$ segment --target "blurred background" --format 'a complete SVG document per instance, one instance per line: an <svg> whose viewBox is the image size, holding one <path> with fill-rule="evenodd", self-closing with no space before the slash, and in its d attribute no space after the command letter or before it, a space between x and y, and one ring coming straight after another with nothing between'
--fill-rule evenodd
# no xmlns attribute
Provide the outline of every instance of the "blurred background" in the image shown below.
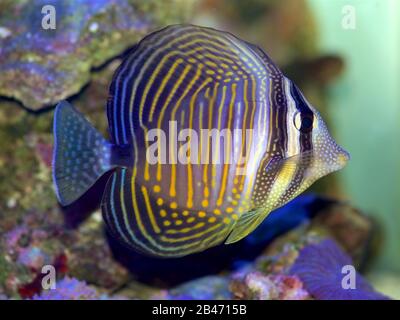
<svg viewBox="0 0 400 320"><path fill-rule="evenodd" d="M61 215L53 193L51 179L52 111L57 101L68 98L106 134L107 122L104 111L109 82L124 52L144 35L165 25L183 22L209 26L228 31L262 47L288 76L297 83L311 103L322 112L335 138L352 156L350 163L341 171L321 180L312 187L313 192L344 201L359 210L374 223L374 244L366 274L376 288L400 298L400 10L400 0L255 0L89 1L0 1L0 230L3 252L15 251L13 241L32 242L29 252L23 251L24 245L19 244L18 258L0 257L0 282L6 283L7 292L11 292L22 283L32 281L32 273L19 271L23 265L37 266L55 256L48 252L65 252L71 262L69 268L88 282L97 282L74 267L75 261L82 258L96 226L102 221L98 211L78 234L69 234L57 242L59 227L57 217ZM51 35L40 27L41 9L46 4L54 4L59 20L56 32ZM126 276L126 272L113 265L113 273L104 279L103 286ZM40 230L24 239L24 228ZM54 219L56 228L42 225L45 219ZM66 256L62 254L56 257L61 266ZM89 268L93 262L84 261ZM48 254L39 254L40 249Z"/></svg>

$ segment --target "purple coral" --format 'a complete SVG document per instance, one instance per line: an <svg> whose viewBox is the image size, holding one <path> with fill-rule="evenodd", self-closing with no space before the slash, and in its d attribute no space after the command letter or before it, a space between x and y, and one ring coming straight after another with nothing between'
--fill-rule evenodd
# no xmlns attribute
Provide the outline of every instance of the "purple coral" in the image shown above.
<svg viewBox="0 0 400 320"><path fill-rule="evenodd" d="M23 248L21 249L18 258L18 262L35 270L39 270L44 264L45 266L45 260L48 260L48 258L39 247L31 246L33 247Z"/></svg>
<svg viewBox="0 0 400 320"><path fill-rule="evenodd" d="M40 295L36 295L32 298L35 300L93 300L98 298L98 292L93 288L89 287L86 283L73 278L66 277L56 283L56 289L51 289L43 291Z"/></svg>
<svg viewBox="0 0 400 320"><path fill-rule="evenodd" d="M32 300L106 300L110 299L114 300L125 299L124 297L113 296L111 299L108 295L99 293L96 289L88 285L84 282L73 278L66 277L56 283L56 289L51 289L43 291L40 295L35 295Z"/></svg>
<svg viewBox="0 0 400 320"><path fill-rule="evenodd" d="M324 240L317 244L312 244L305 247L301 250L297 259L291 269L290 273L299 277L304 284L306 289L317 299L326 300L378 300L387 299L389 298L375 291L369 283L359 274L355 272L355 288L344 289L342 285L343 280L347 273L342 273L343 267L352 265L351 258L342 251L334 241L330 240Z"/></svg>

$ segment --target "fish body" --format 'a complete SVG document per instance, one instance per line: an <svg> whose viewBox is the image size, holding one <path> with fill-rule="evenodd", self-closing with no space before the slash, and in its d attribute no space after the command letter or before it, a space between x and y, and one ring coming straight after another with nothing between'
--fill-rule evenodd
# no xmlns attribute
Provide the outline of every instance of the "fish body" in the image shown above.
<svg viewBox="0 0 400 320"><path fill-rule="evenodd" d="M67 205L76 200L93 185L98 178L108 171L112 171L103 195L102 208L104 219L111 233L127 245L146 254L162 257L177 257L201 251L224 242L231 243L242 239L258 226L271 211L283 205L305 190L317 179L344 166L350 156L331 137L318 111L310 105L293 82L286 78L263 50L226 32L192 25L173 25L148 35L134 47L116 71L110 89L107 110L111 140L107 141L68 102L61 102L56 108L54 125L55 143L53 176L58 198L62 205Z"/></svg>

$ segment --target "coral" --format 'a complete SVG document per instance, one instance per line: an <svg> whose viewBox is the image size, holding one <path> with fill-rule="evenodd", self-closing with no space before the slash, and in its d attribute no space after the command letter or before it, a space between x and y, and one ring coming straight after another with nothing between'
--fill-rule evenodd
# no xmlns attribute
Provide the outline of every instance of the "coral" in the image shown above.
<svg viewBox="0 0 400 320"><path fill-rule="evenodd" d="M4 234L4 238L0 243L0 250L5 253L0 259L0 288L4 288L5 292L12 297L19 297L28 298L41 291L41 280L43 276L41 272L43 265L52 265L56 268L57 276L60 277L66 273L73 277L79 277L95 285L100 286L105 290L112 290L127 281L129 277L127 270L117 263L113 258L102 230L101 220L98 213L93 215L83 223L78 229L72 230L65 228L60 211L57 215L43 215L39 212L25 215L22 221Z"/></svg>
<svg viewBox="0 0 400 320"><path fill-rule="evenodd" d="M124 285L121 289L115 292L120 296L126 297L128 299L136 300L167 299L168 294L168 290L164 288L161 288L156 285L150 285L140 282L136 280L131 280Z"/></svg>
<svg viewBox="0 0 400 320"><path fill-rule="evenodd" d="M77 241L71 244L68 249L67 254L69 265L69 275L80 279L84 279L88 282L97 286L110 290L118 287L127 282L130 277L127 270L122 266L116 262L111 252L103 231L100 212L96 211L79 229L79 235L77 235Z"/></svg>
<svg viewBox="0 0 400 320"><path fill-rule="evenodd" d="M201 300L206 299L231 299L232 295L229 289L230 278L228 276L220 275L214 275L212 276L201 277L191 281L185 282L177 286L168 289L160 288L155 285L152 286L146 285L137 281L132 281L120 291L118 291L118 294L133 299L180 300L190 300L197 299Z"/></svg>
<svg viewBox="0 0 400 320"><path fill-rule="evenodd" d="M348 288L343 285L344 278L346 273L342 272L344 266L353 266L351 259L342 251L334 241L330 239L326 239L317 244L312 244L304 247L290 270L290 274L297 275L304 283L306 288L316 299L353 300L375 300L388 299L385 296L373 290L372 286L358 273L354 274L354 287Z"/></svg>
<svg viewBox="0 0 400 320"><path fill-rule="evenodd" d="M361 268L367 266L374 235L373 233L374 229L373 221L351 206L342 202L321 198L317 198L313 201L309 202L305 210L309 211L309 219L304 219L302 224L283 235L275 238L273 242L266 248L264 253L257 259L256 264L261 271L277 273L282 272L287 272L298 256L300 250L307 245L318 243L327 238L333 239L341 245L346 253L353 259L356 268ZM293 207L292 210L297 212L298 208Z"/></svg>
<svg viewBox="0 0 400 320"><path fill-rule="evenodd" d="M31 298L34 300L111 300L120 300L125 298L121 296L117 296L111 297L106 294L100 292L95 288L88 285L84 281L80 281L74 278L65 277L57 282L55 289L50 289L42 291L42 293L38 295L35 295Z"/></svg>
<svg viewBox="0 0 400 320"><path fill-rule="evenodd" d="M3 238L0 242L0 249L4 258L3 262L0 261L0 287L3 287L5 292L12 297L19 295L27 297L36 292L37 283L40 282L41 270L43 265L51 264L56 265L57 260L64 253L64 246L60 241L53 238L61 229L55 222L57 216L48 215L46 221L46 216L42 216L33 214L26 214L20 222L16 221L14 225L3 225ZM64 272L62 267L56 271Z"/></svg>
<svg viewBox="0 0 400 320"><path fill-rule="evenodd" d="M297 276L279 275L266 275L260 272L250 272L241 277L235 277L231 284L231 290L236 298L245 299L268 300L304 300L310 298L309 294L303 287L303 283L299 280Z"/></svg>
<svg viewBox="0 0 400 320"><path fill-rule="evenodd" d="M147 33L168 24L182 22L188 14L192 0L183 5L181 1L176 0L167 2L152 0L145 1L137 0L115 0L107 1L103 0L90 3L81 0L77 1L54 0L49 2L42 0L33 2L25 0L7 1L0 5L0 12L8 12L0 17L0 95L18 99L28 108L35 109L54 104L60 100L77 93L90 79L91 68L100 66L108 60L121 53L136 42ZM49 4L53 5L56 11L56 29L43 29L41 24L44 16L41 12L43 6ZM15 15L20 18L14 20Z"/></svg>
<svg viewBox="0 0 400 320"><path fill-rule="evenodd" d="M52 145L51 129L52 115L49 113L38 116L27 113L11 101L0 101L0 180L5 182L0 184L0 232L4 232L11 225L15 224L26 213L37 211L53 213L57 211L56 201L52 186L51 171L50 167L46 165L36 151L36 147L38 143Z"/></svg>
<svg viewBox="0 0 400 320"><path fill-rule="evenodd" d="M179 299L183 300L194 299L204 300L211 299L228 299L232 298L231 294L229 291L229 278L222 276L209 276L197 279L176 287L169 291L169 293L166 298L169 299Z"/></svg>
<svg viewBox="0 0 400 320"><path fill-rule="evenodd" d="M338 298L336 287L329 290L330 297L319 285L332 285L342 274L337 272L340 265L351 263L350 258L331 242L338 241L342 246L347 240L341 236L340 229L352 230L354 239L360 239L345 249L353 256L357 256L368 246L367 235L370 231L369 220L344 205L315 198L311 201L300 199L287 209L300 215L293 220L301 222L300 226L289 220L291 226L298 226L292 230L280 229L286 223L275 217L275 223L269 222L259 228L276 228L283 232L274 234L275 239L271 242L271 234L262 239L260 235L252 239L246 244L246 240L228 255L227 246L195 256L167 261L164 270L160 260L147 260L136 258L133 262L147 270L150 262L157 267L158 273L148 274L152 282L147 284L130 278L127 267L119 264L111 252L102 228L100 213L96 212L72 230L65 227L58 211L42 216L40 212L33 212L24 216L21 221L7 224L7 231L0 245L5 254L0 260L0 292L3 296L12 298L59 299L63 297L92 299L111 298L103 295L114 291L118 296L130 299L308 299ZM166 286L160 278L164 271L166 279L181 273L187 273L187 269L205 265L216 259L227 259L226 265L220 274L193 277L191 281L186 280L177 285ZM60 291L42 291L40 267L43 263L55 265L57 272ZM346 292L346 298L384 298L375 292L361 276L357 275L358 290L352 293ZM253 251L253 257L244 255L238 251L247 251L257 245L265 251ZM342 217L346 217L347 224L337 224L332 221L343 221ZM74 214L75 208L70 208L67 217ZM321 277L315 270L321 269L325 272ZM286 216L284 209L281 214L284 221ZM307 211L307 215L301 213L302 208ZM228 268L238 268L233 273ZM75 279L84 279L84 284ZM68 275L69 279L65 280L63 275ZM132 272L133 276L137 277L138 273ZM134 253L125 251L125 255ZM224 256L217 252L225 252ZM247 260L239 260L244 256Z"/></svg>

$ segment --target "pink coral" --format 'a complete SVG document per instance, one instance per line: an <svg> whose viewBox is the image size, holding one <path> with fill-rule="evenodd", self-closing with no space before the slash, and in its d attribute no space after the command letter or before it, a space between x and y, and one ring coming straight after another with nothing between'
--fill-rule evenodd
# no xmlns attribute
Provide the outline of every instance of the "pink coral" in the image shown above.
<svg viewBox="0 0 400 320"><path fill-rule="evenodd" d="M303 284L298 277L278 274L279 275L268 275L258 272L250 272L241 279L237 279L233 281L231 288L235 296L246 299L271 300L303 300L310 297L307 291L303 288Z"/></svg>

